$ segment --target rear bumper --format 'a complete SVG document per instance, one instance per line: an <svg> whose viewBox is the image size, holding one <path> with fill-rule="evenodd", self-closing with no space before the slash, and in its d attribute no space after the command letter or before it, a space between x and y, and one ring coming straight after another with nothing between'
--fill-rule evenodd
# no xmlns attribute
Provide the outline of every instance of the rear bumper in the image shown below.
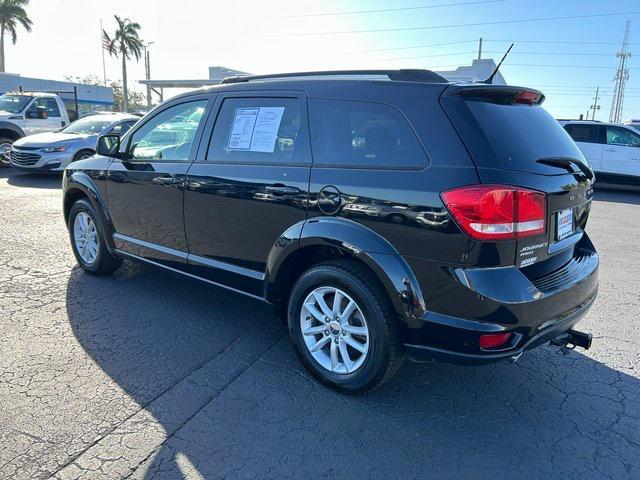
<svg viewBox="0 0 640 480"><path fill-rule="evenodd" d="M459 364L481 364L516 357L526 351L553 340L572 328L587 312L595 299L598 287L599 258L588 237L584 235L580 242L573 247L573 256L569 262L555 271L541 278L531 279L520 269L513 267L458 271L449 271L448 278L443 280L438 295L429 300L429 292L425 288L427 312L420 317L406 318L401 324L402 339L409 357L419 361L435 360ZM482 334L512 333L510 341L500 349L484 350L478 345Z"/></svg>
<svg viewBox="0 0 640 480"><path fill-rule="evenodd" d="M572 328L588 311L596 298L596 292L583 304L579 306L562 318L555 319L550 325L531 337L521 346L498 352L474 353L469 353L422 345L404 344L405 351L410 359L417 362L427 362L432 361L462 365L479 365L493 363L498 361L517 358L526 351L542 345L560 336ZM481 326L475 333L479 336L483 333L506 331L502 329L491 330ZM425 321L433 321L426 318ZM425 317L429 316L428 312Z"/></svg>

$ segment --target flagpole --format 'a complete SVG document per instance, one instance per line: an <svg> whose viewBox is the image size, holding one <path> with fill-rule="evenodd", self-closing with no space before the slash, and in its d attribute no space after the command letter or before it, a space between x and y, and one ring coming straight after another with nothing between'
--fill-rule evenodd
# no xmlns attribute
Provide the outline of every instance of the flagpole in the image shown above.
<svg viewBox="0 0 640 480"><path fill-rule="evenodd" d="M100 19L100 41L102 56L103 74L103 78L104 86L107 86L106 72L104 41L103 42L104 37L102 19Z"/></svg>

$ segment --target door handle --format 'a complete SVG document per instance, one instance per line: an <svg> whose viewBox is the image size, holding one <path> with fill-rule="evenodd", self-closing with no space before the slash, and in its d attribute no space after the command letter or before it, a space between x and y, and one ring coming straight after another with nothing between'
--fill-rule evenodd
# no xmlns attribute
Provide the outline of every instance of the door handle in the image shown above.
<svg viewBox="0 0 640 480"><path fill-rule="evenodd" d="M302 191L298 188L281 185L273 185L271 186L266 186L265 189L268 193L283 195L291 195L298 194Z"/></svg>
<svg viewBox="0 0 640 480"><path fill-rule="evenodd" d="M179 178L171 176L172 177L154 177L152 180L153 183L160 185L175 185L181 183L182 180Z"/></svg>
<svg viewBox="0 0 640 480"><path fill-rule="evenodd" d="M608 147L604 149L607 151L612 152L618 151L617 150L617 149L612 147Z"/></svg>

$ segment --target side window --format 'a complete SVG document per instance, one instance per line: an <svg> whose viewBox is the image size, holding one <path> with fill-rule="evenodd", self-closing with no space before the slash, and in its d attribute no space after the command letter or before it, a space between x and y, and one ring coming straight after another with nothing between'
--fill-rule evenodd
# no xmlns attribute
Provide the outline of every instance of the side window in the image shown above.
<svg viewBox="0 0 640 480"><path fill-rule="evenodd" d="M51 117L55 117L59 118L61 115L57 103L55 99L49 98L37 98L32 104L29 108L26 113L26 118L35 119L41 118L39 113L43 110L46 111L46 118Z"/></svg>
<svg viewBox="0 0 640 480"><path fill-rule="evenodd" d="M299 100L295 98L226 98L223 103L216 121L207 157L207 161L247 163L289 163L303 160L304 156L302 143L301 116Z"/></svg>
<svg viewBox="0 0 640 480"><path fill-rule="evenodd" d="M567 124L563 127L575 142L599 143L598 138L598 127L590 124Z"/></svg>
<svg viewBox="0 0 640 480"><path fill-rule="evenodd" d="M123 135L135 124L134 120L129 122L123 122L114 126L112 129L110 133L119 135Z"/></svg>
<svg viewBox="0 0 640 480"><path fill-rule="evenodd" d="M42 99L36 99L30 106L25 113L25 117L28 119L41 119L40 113L44 107L42 103Z"/></svg>
<svg viewBox="0 0 640 480"><path fill-rule="evenodd" d="M42 101L46 109L48 117L54 117L58 118L61 117L60 111L57 103L55 99L51 98L44 98L37 101Z"/></svg>
<svg viewBox="0 0 640 480"><path fill-rule="evenodd" d="M640 146L640 135L637 134L628 129L619 127L611 126L606 126L606 136L607 144L612 145L635 146Z"/></svg>
<svg viewBox="0 0 640 480"><path fill-rule="evenodd" d="M426 155L406 119L395 109L387 105L373 103L354 101L310 99L309 106L310 124L314 165L323 166L334 166L350 168L406 168L421 169L428 165Z"/></svg>
<svg viewBox="0 0 640 480"><path fill-rule="evenodd" d="M175 161L184 161L189 159L193 144L193 140L197 129L201 121L207 104L207 100L200 100L181 104L170 107L156 115L147 122L131 136L128 151L134 159Z"/></svg>

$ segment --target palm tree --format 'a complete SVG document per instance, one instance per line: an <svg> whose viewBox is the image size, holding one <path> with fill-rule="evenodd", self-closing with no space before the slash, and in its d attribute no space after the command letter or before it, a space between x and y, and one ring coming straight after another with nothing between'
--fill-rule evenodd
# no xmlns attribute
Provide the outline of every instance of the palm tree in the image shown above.
<svg viewBox="0 0 640 480"><path fill-rule="evenodd" d="M18 25L22 25L27 32L31 32L32 21L28 17L24 7L28 6L29 0L0 0L0 72L5 72L4 36L5 32L11 33L12 43L15 44L17 40L17 30Z"/></svg>
<svg viewBox="0 0 640 480"><path fill-rule="evenodd" d="M128 97L127 78L126 61L132 54L138 62L141 55L142 48L144 47L143 41L139 38L138 32L141 28L140 24L132 22L128 18L123 19L114 14L118 26L113 37L111 37L103 29L104 46L110 54L117 57L121 56L122 61L123 93L123 111L128 112Z"/></svg>

